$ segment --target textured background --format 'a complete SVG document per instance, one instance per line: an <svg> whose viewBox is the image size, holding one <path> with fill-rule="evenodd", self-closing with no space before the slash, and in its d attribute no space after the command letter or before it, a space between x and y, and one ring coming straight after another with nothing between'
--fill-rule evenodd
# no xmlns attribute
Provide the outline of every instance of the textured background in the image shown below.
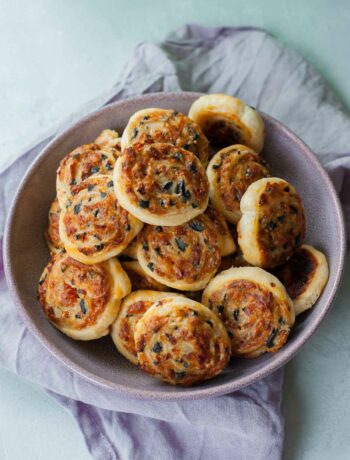
<svg viewBox="0 0 350 460"><path fill-rule="evenodd" d="M350 3L346 0L297 0L291 1L271 0L222 0L218 2L187 0L172 2L165 0L140 1L100 0L32 0L0 0L0 107L0 169L16 151L28 145L53 124L111 86L136 43L142 40L161 40L169 30L188 22L195 22L207 25L253 25L265 28L281 40L300 52L322 73L345 103L350 108L350 47L348 31L350 20ZM323 325L298 356L287 366L285 375L284 406L286 429L285 460L323 460L331 458L342 460L350 458L350 391L348 383L350 378L349 349L339 349L335 344L348 335L350 286L344 284L334 308ZM75 422L41 390L0 369L0 460L7 460L36 460L89 459ZM349 269L345 276L349 279Z"/></svg>

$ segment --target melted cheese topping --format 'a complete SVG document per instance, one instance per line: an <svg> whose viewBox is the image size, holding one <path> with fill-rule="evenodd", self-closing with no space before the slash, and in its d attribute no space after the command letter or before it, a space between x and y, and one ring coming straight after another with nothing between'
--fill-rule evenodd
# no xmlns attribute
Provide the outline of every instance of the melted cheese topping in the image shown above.
<svg viewBox="0 0 350 460"><path fill-rule="evenodd" d="M65 207L66 202L70 197L71 193L80 182L91 176L98 175L112 175L118 151L115 148L93 144L87 144L77 148L66 156L62 160L57 171L57 177L56 181L57 195L61 208Z"/></svg>
<svg viewBox="0 0 350 460"><path fill-rule="evenodd" d="M232 355L246 357L257 357L266 352L275 352L280 349L287 339L291 328L294 323L295 314L292 302L283 286L276 277L261 269L254 267L245 267L241 268L231 268L221 273L211 281L203 293L202 302L217 314L223 321L231 341Z"/></svg>
<svg viewBox="0 0 350 460"><path fill-rule="evenodd" d="M122 149L127 148L136 143L169 143L175 146L192 152L200 160L205 168L208 162L209 146L208 141L197 124L183 114L176 111L150 108L136 112L130 119L123 133L122 140Z"/></svg>
<svg viewBox="0 0 350 460"><path fill-rule="evenodd" d="M100 262L116 255L123 251L142 228L143 224L137 219L120 206L114 195L112 177L104 175L91 177L76 185L72 192L73 194L60 215L60 236L69 255L84 263L89 264Z"/></svg>
<svg viewBox="0 0 350 460"><path fill-rule="evenodd" d="M111 327L111 337L119 352L127 359L131 362L136 365L138 364L137 354L135 346L134 332L136 325L146 311L156 302L164 298L177 296L179 295L167 292L158 292L150 290L138 290L133 292L123 299L118 317Z"/></svg>
<svg viewBox="0 0 350 460"><path fill-rule="evenodd" d="M269 170L263 159L251 149L243 145L233 145L217 152L211 160L207 170L207 173L210 185L210 199L213 206L221 212L227 220L233 223L237 223L241 216L240 207L240 202L242 197L250 184L269 175Z"/></svg>
<svg viewBox="0 0 350 460"><path fill-rule="evenodd" d="M204 214L183 225L171 227L153 226L145 226L138 238L138 260L141 266L146 273L161 283L179 290L198 290L203 289L216 272L221 262L220 239L214 226L207 216Z"/></svg>
<svg viewBox="0 0 350 460"><path fill-rule="evenodd" d="M193 119L200 127L209 140L212 145L221 148L235 144L243 144L254 149L258 154L262 150L265 136L264 122L258 112L239 99L223 94L211 94L199 97L192 105L189 112L189 117Z"/></svg>
<svg viewBox="0 0 350 460"><path fill-rule="evenodd" d="M54 256L44 270L39 282L38 298L47 317L57 328L70 337L79 340L89 340L98 338L108 334L110 324L115 320L119 309L121 299L130 292L131 288L129 279L116 259L112 259L107 262L88 266L73 259L65 253L59 253Z"/></svg>
<svg viewBox="0 0 350 460"><path fill-rule="evenodd" d="M216 315L200 303L181 297L163 299L149 308L136 325L135 332L135 344L140 368L154 376L172 384L189 385L212 378L223 370L230 358L230 342L224 327L222 323Z"/></svg>
<svg viewBox="0 0 350 460"><path fill-rule="evenodd" d="M45 232L45 237L49 248L51 253L56 253L65 248L60 238L59 231L59 219L61 211L58 201L57 196L52 203L50 207L48 218L48 224L47 228Z"/></svg>
<svg viewBox="0 0 350 460"><path fill-rule="evenodd" d="M255 182L249 186L241 201L241 207L242 217L238 225L238 243L247 262L251 264L265 268L272 268L286 261L303 243L305 236L305 218L304 209L300 198L293 186L282 179L276 178L266 178Z"/></svg>
<svg viewBox="0 0 350 460"><path fill-rule="evenodd" d="M177 148L169 144L160 144L142 145L138 144L123 151L122 156L117 160L114 175L115 193L122 206L145 223L155 225L159 224L172 226L186 222L203 212L207 206L209 194L209 184L205 171L200 162L191 152Z"/></svg>

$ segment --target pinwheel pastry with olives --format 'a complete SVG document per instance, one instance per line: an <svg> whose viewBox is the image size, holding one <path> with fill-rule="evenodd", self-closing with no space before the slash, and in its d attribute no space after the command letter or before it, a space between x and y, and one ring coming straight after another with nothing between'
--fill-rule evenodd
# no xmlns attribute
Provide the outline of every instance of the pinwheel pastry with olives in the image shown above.
<svg viewBox="0 0 350 460"><path fill-rule="evenodd" d="M159 282L175 289L193 291L203 289L219 268L221 260L221 254L220 239L215 227L204 213L187 223L177 226L170 227L162 226L145 226L138 238L138 260L145 273Z"/></svg>
<svg viewBox="0 0 350 460"><path fill-rule="evenodd" d="M59 167L57 171L56 182L57 195L61 208L64 208L67 200L71 199L75 192L75 188L82 181L91 176L98 175L112 175L115 163L118 153L117 149L94 143L80 146L63 158L60 163Z"/></svg>
<svg viewBox="0 0 350 460"><path fill-rule="evenodd" d="M222 319L231 340L231 348L233 356L249 358L257 357L266 352L275 352L281 348L287 340L290 330L294 323L295 315L293 304L281 282L273 275L260 268L254 267L241 267L239 268L231 268L222 272L211 281L203 292L202 303L208 307Z"/></svg>
<svg viewBox="0 0 350 460"><path fill-rule="evenodd" d="M224 369L230 358L230 341L224 326L220 319L210 309L199 303L184 297L172 297L163 299L149 308L136 325L134 335L139 367L154 376L172 384L189 385L212 378Z"/></svg>
<svg viewBox="0 0 350 460"><path fill-rule="evenodd" d="M209 195L209 185L205 170L196 156L189 151L175 147L171 144L159 143L147 145L136 144L124 150L115 165L114 176L115 193L120 204L132 214L142 221L154 225L166 225L171 226L181 224L190 220L203 212L207 207Z"/></svg>
<svg viewBox="0 0 350 460"><path fill-rule="evenodd" d="M232 145L221 150L214 155L209 164L207 169L207 173L210 185L210 200L213 206L230 222L236 224L241 217L240 206L241 199L250 184L262 178L269 176L269 170L267 165L263 159L253 150L243 145Z"/></svg>
<svg viewBox="0 0 350 460"><path fill-rule="evenodd" d="M322 292L327 282L329 273L327 261L323 253L308 245L302 245L287 262L280 266L276 267L274 273L284 285L294 304L296 315L300 314L310 308L315 304Z"/></svg>
<svg viewBox="0 0 350 460"><path fill-rule="evenodd" d="M167 292L160 292L149 290L136 290L123 299L118 316L111 328L111 337L119 352L127 359L137 366L138 362L135 346L134 333L136 325L148 308L161 299L171 297L177 297L180 295Z"/></svg>
<svg viewBox="0 0 350 460"><path fill-rule="evenodd" d="M56 253L65 248L60 238L59 231L59 219L61 211L58 201L57 196L51 204L49 211L48 218L48 224L45 233L45 237L49 248L51 253Z"/></svg>
<svg viewBox="0 0 350 460"><path fill-rule="evenodd" d="M59 228L60 232L60 237L64 244L66 250L70 255L83 263L91 264L103 261L117 255L124 250L142 228L143 224L120 205L114 194L112 177L104 175L90 177L75 186L74 193L66 204L65 208L61 211Z"/></svg>
<svg viewBox="0 0 350 460"><path fill-rule="evenodd" d="M242 251L244 259L250 264L264 268L272 268L285 262L303 243L305 236L305 215L301 199L293 186L283 179L275 178L263 178L251 184L241 199L240 207L242 216L238 224L238 243Z"/></svg>
<svg viewBox="0 0 350 460"><path fill-rule="evenodd" d="M38 299L46 315L53 325L66 335L77 340L88 340L97 339L109 333L109 327L116 317L119 310L121 299L131 291L131 285L129 279L119 263L115 258L102 263L91 265L85 265L70 257L67 253L62 252L53 256L43 272L39 282Z"/></svg>
<svg viewBox="0 0 350 460"><path fill-rule="evenodd" d="M209 146L208 141L197 124L192 120L183 114L176 111L154 108L147 108L139 111L132 115L123 133L121 145L123 149L127 148L136 143L146 144L153 143L169 143L175 146L192 152L200 161L205 168L208 162Z"/></svg>
<svg viewBox="0 0 350 460"><path fill-rule="evenodd" d="M189 117L198 124L209 141L211 145L221 148L235 144L242 144L252 148L259 154L263 148L265 133L264 123L259 113L241 100L231 96L222 94L210 94L199 97L192 105L189 112Z"/></svg>

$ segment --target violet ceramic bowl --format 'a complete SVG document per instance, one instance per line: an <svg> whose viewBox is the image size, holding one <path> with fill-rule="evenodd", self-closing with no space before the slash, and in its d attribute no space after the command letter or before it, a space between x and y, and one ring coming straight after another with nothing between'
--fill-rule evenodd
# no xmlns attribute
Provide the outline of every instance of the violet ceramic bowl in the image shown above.
<svg viewBox="0 0 350 460"><path fill-rule="evenodd" d="M315 331L331 307L341 278L345 251L345 235L341 208L335 191L327 175L313 154L305 144L277 121L263 114L266 127L266 139L263 155L271 166L272 174L286 179L296 187L304 202L307 218L307 242L323 251L327 257L330 269L330 276L327 286L313 309L299 317L287 343L280 351L274 354L266 354L257 359L233 359L223 373L214 379L189 388L173 387L150 377L126 361L116 350L110 337L90 342L73 341L61 333L47 321L37 301L36 294L38 279L49 258L49 253L43 236L50 204L55 195L55 174L60 160L77 146L92 141L104 128L112 128L121 133L131 115L137 110L149 107L169 108L187 113L191 104L199 95L195 93L157 93L112 104L86 117L51 142L30 167L22 181L13 203L7 224L5 242L5 268L7 280L15 302L28 328L61 363L83 378L98 385L116 392L144 399L183 400L210 397L235 391L268 375L291 359Z"/></svg>

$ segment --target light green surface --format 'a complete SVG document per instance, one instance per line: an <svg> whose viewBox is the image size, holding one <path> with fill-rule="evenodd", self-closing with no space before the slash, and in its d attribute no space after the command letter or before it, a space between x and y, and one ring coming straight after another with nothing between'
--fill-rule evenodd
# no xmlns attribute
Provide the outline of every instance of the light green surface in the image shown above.
<svg viewBox="0 0 350 460"><path fill-rule="evenodd" d="M349 41L350 3L346 0L264 0L172 1L158 0L146 1L90 0L26 0L0 1L0 105L0 166L19 149L27 145L53 124L110 87L137 42L143 40L160 40L171 30L189 21L210 25L253 25L266 28L283 41L298 50L319 69L350 108L350 76ZM340 351L335 345L333 338L335 331L347 338L350 314L347 310L350 288L344 285L333 310L320 329L297 357L287 366L284 395L284 410L286 418L286 431L285 460L345 460L350 458L350 388L349 344ZM88 456L79 432L70 416L40 390L0 370L0 460L60 460L64 459L85 460Z"/></svg>

